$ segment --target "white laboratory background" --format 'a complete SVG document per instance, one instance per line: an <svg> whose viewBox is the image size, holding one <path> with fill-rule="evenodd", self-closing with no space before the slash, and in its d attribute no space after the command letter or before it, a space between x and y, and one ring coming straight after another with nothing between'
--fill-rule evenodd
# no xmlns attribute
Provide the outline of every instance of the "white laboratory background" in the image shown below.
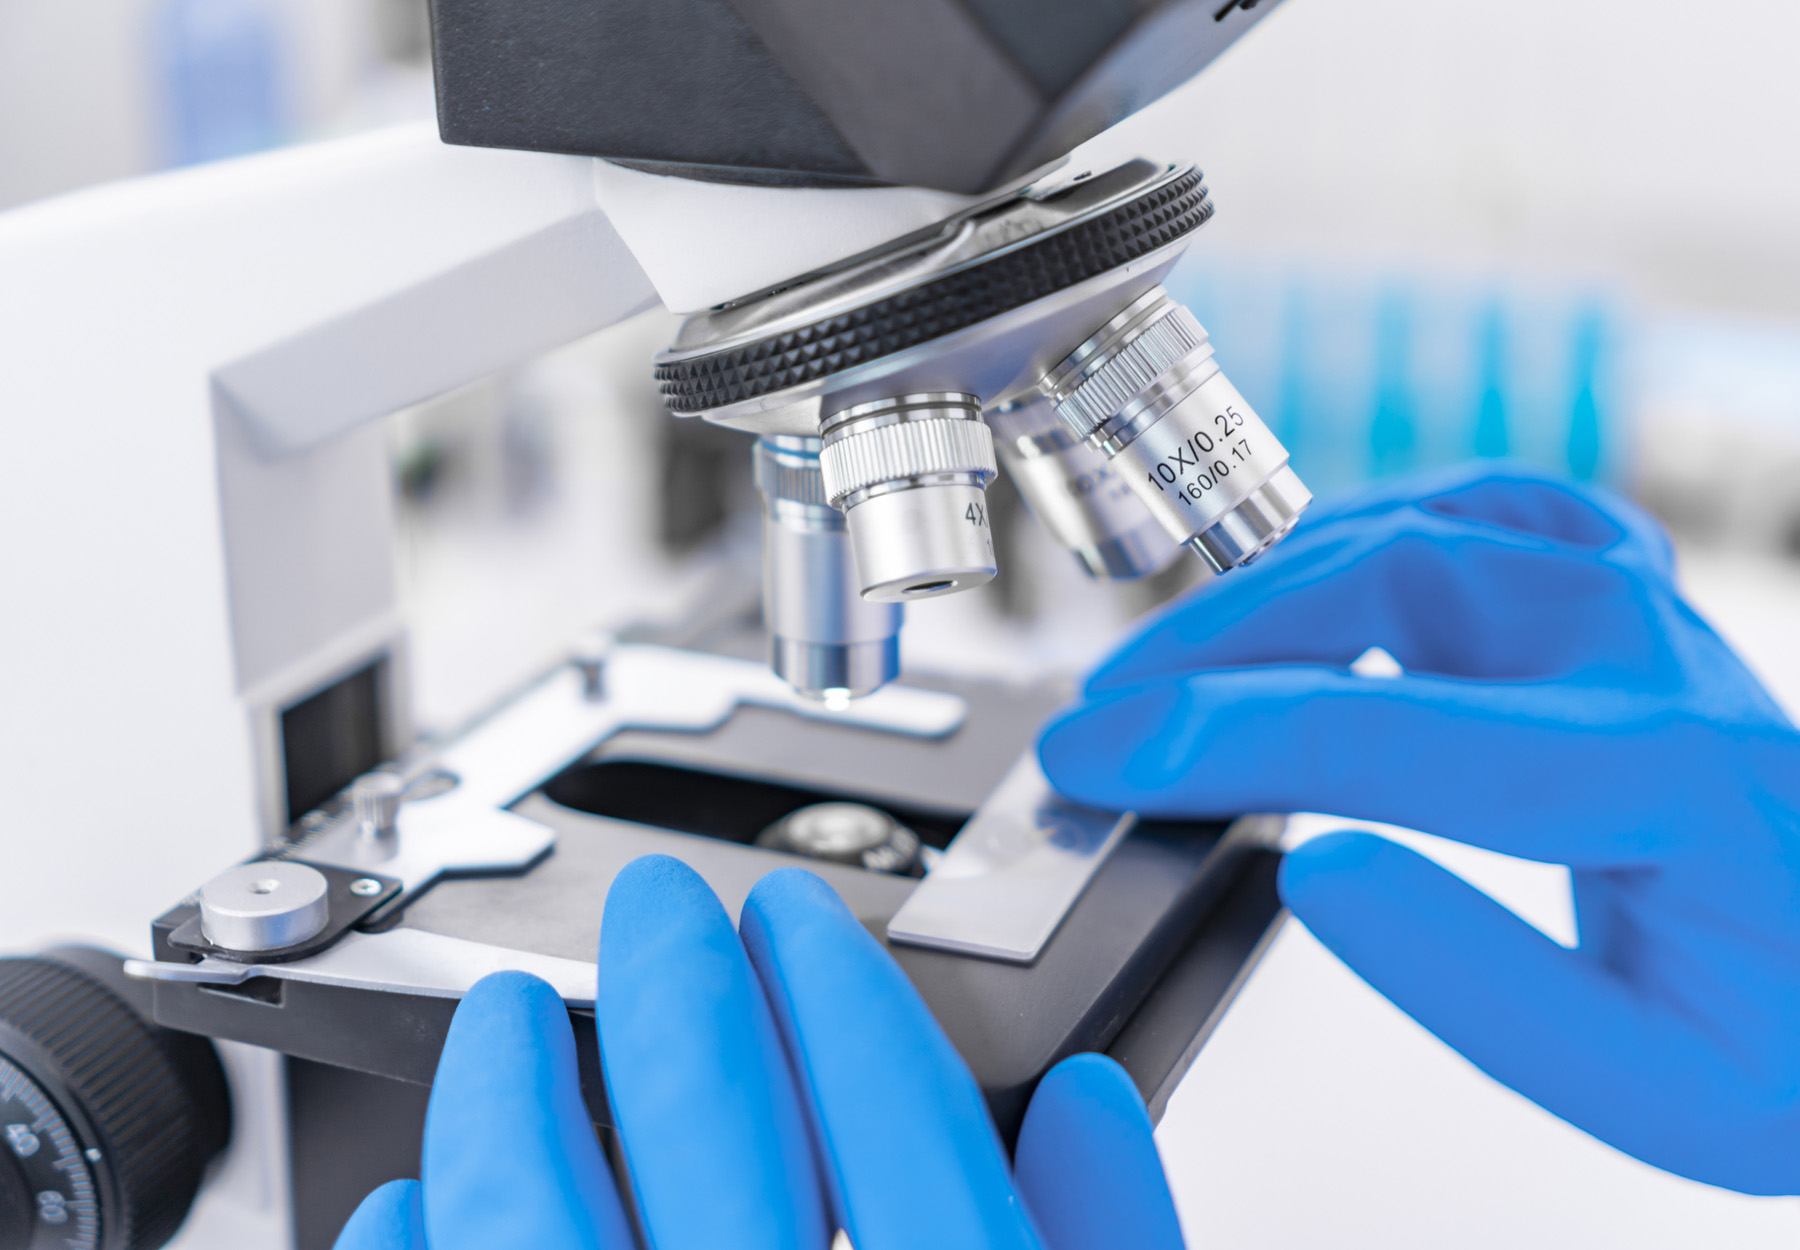
<svg viewBox="0 0 1800 1250"><path fill-rule="evenodd" d="M1235 380L1282 435L1309 484L1329 495L1378 477L1479 456L1515 456L1625 492L1656 512L1676 534L1687 592L1794 715L1800 712L1800 4L1772 0L1709 7L1679 0L1289 0L1194 83L1097 144L1202 165L1219 211L1170 282L1207 325ZM1600 1145L1489 1081L1393 1009L1290 923L1173 1100L1159 1136L1192 1245L1236 1250L1377 1247L1789 1247L1800 1244L1800 1199L1751 1199L1668 1177ZM450 729L556 655L586 625L677 613L726 569L754 560L755 525L741 514L672 509L669 489L697 472L728 506L743 466L661 413L647 365L672 324L657 312L395 417L389 428L405 504L397 557L415 637L417 723L428 732ZM424 0L0 0L0 209L117 178L432 117ZM1171 584L1098 594L1016 515L1003 578L985 591L914 607L906 660L914 667L970 666L1020 677L1079 669ZM1452 865L1552 932L1567 925L1566 887L1558 871L1438 846Z"/></svg>

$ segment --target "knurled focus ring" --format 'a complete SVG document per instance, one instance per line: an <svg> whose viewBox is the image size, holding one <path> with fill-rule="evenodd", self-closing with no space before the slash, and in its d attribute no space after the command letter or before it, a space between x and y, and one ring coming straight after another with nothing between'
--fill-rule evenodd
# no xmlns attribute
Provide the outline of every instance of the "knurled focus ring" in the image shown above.
<svg viewBox="0 0 1800 1250"><path fill-rule="evenodd" d="M733 349L657 364L655 371L665 403L677 414L699 413L798 386L950 334L1119 267L1185 237L1209 219L1214 211L1198 170L1190 170L1104 214L953 273L855 309Z"/></svg>
<svg viewBox="0 0 1800 1250"><path fill-rule="evenodd" d="M1207 336L1195 317L1183 306L1171 303L1169 311L1149 324L1133 338L1113 350L1110 359L1057 402L1057 413L1082 439L1090 437L1168 369L1207 344Z"/></svg>
<svg viewBox="0 0 1800 1250"><path fill-rule="evenodd" d="M64 1087L99 1137L124 1208L107 1213L127 1229L120 1246L160 1245L173 1235L187 1211L207 1160L200 1144L201 1131L175 1061L155 1033L125 1002L87 975L45 958L0 958L0 1036L9 1030L37 1047L53 1066L51 1071L30 1073L38 1080L49 1079Z"/></svg>
<svg viewBox="0 0 1800 1250"><path fill-rule="evenodd" d="M944 416L902 421L860 429L855 422L842 433L826 442L819 459L827 498L835 507L852 494L883 483L936 474L963 473L978 477L984 488L998 473L992 434L979 417L961 418Z"/></svg>
<svg viewBox="0 0 1800 1250"><path fill-rule="evenodd" d="M819 465L818 454L773 447L760 438L756 445L754 476L757 487L768 498L821 507L829 506Z"/></svg>

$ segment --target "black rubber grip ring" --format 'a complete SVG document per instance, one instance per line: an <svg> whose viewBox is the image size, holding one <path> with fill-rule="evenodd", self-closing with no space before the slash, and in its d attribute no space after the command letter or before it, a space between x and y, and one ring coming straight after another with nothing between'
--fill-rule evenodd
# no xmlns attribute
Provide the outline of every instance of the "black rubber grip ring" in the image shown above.
<svg viewBox="0 0 1800 1250"><path fill-rule="evenodd" d="M46 958L0 958L0 1052L6 1052L14 1035L39 1049L56 1068L48 1073L27 1069L29 1076L65 1090L98 1133L105 1163L116 1180L123 1209L104 1212L123 1229L102 1228L106 1244L126 1247L160 1246L174 1235L186 1215L209 1158L201 1147L197 1111L177 1064L157 1032L108 989L85 974Z"/></svg>
<svg viewBox="0 0 1800 1250"><path fill-rule="evenodd" d="M1021 248L871 304L737 349L657 365L655 372L666 405L677 414L695 414L787 389L936 339L1044 297L1135 260L1192 232L1213 214L1200 173L1190 171L1167 184L1100 217L1079 224Z"/></svg>

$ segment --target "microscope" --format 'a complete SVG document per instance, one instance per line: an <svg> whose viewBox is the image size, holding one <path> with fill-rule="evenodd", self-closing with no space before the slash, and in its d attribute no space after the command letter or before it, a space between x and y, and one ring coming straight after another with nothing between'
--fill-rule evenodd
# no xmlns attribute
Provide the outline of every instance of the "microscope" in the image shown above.
<svg viewBox="0 0 1800 1250"><path fill-rule="evenodd" d="M1276 439L1219 368L1204 329L1159 283L1214 210L1198 170L1146 160L1089 164L1079 145L1198 73L1277 0L826 3L806 0L434 0L438 131L402 129L101 189L0 218L0 325L6 329L8 651L0 774L13 818L0 940L25 953L0 962L0 1247L100 1250L248 1244L322 1249L369 1188L416 1170L420 1128L439 1051L460 994L498 968L541 975L569 1004L595 1124L608 1118L593 1029L594 953L608 883L637 855L670 853L696 868L734 913L757 878L784 864L817 871L894 954L963 1054L1009 1138L1039 1075L1068 1053L1101 1049L1125 1065L1157 1116L1276 924L1274 816L1186 824L1083 809L1054 794L1035 763L1034 734L1066 690L901 670L905 604L980 587L999 573L985 491L1004 467L1038 521L1093 579L1135 579L1184 558L1226 575L1284 537L1311 498ZM393 488L380 417L660 304L686 317L652 367L671 414L743 431L763 509L762 617L572 639L569 657L455 736L420 743L408 721L407 643L391 570Z"/></svg>

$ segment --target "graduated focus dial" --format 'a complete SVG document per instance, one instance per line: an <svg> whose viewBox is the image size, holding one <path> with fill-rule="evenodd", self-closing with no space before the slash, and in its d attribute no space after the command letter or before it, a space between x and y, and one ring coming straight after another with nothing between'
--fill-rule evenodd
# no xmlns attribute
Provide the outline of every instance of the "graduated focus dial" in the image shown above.
<svg viewBox="0 0 1800 1250"><path fill-rule="evenodd" d="M131 1000L142 993L123 978L116 956L83 948L65 948L40 957L0 959L0 1250L154 1250L170 1240L185 1218L208 1162L223 1149L229 1136L230 1112L224 1077L210 1042L150 1025Z"/></svg>
<svg viewBox="0 0 1800 1250"><path fill-rule="evenodd" d="M0 1056L0 1118L3 1122L7 1162L0 1166L0 1250L28 1250L40 1246L98 1247L99 1243L99 1204L92 1167L68 1122L45 1091L22 1069Z"/></svg>

